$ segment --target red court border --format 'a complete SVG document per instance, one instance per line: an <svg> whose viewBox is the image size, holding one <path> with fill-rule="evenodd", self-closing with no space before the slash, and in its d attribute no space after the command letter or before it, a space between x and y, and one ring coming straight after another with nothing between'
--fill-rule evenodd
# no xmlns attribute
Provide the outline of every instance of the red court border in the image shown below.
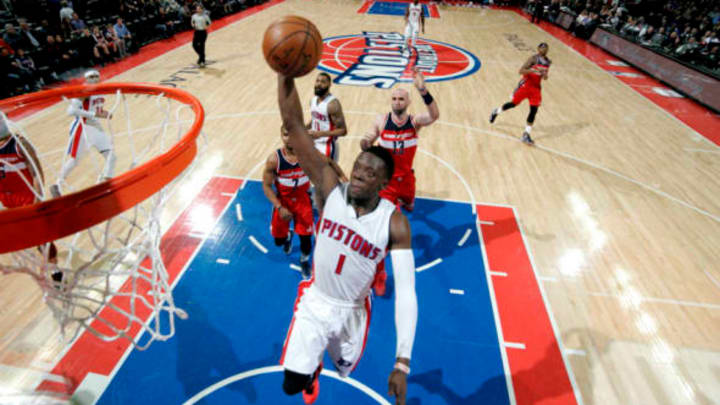
<svg viewBox="0 0 720 405"><path fill-rule="evenodd" d="M581 402L576 397L571 375L563 357L561 344L556 334L549 308L538 280L514 211L513 207L477 204L476 209L482 246L487 256L487 271L492 279L490 286L494 293L503 340L501 350L505 351L510 371L515 399L518 405L532 405L541 403L545 405L576 405Z"/></svg>

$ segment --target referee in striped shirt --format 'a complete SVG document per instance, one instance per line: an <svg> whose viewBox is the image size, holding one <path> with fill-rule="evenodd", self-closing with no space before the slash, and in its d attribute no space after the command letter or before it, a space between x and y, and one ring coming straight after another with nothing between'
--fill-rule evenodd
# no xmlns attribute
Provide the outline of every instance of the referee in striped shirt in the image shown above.
<svg viewBox="0 0 720 405"><path fill-rule="evenodd" d="M207 37L207 29L211 23L210 19L201 6L197 5L195 14L192 15L191 20L191 24L194 29L193 44L193 48L199 57L197 62L200 67L204 67L206 63L205 60L205 44Z"/></svg>

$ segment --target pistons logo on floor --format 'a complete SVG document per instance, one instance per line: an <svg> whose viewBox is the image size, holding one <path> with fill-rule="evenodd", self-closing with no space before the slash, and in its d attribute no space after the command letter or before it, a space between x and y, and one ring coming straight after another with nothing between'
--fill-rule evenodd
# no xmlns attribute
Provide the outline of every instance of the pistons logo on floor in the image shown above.
<svg viewBox="0 0 720 405"><path fill-rule="evenodd" d="M424 74L427 82L431 82L458 79L475 73L482 65L476 56L464 49L442 42L419 38L412 52L403 52L403 35L396 32L371 32L367 31L359 35L348 35L325 38L323 56L317 68L336 75L334 82L340 84L363 86L372 86L387 89L399 82L412 82L412 70L415 66Z"/></svg>

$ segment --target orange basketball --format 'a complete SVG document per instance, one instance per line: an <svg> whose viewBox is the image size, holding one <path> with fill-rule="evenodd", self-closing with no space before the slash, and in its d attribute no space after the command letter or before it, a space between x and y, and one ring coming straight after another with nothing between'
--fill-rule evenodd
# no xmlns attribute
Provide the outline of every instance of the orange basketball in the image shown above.
<svg viewBox="0 0 720 405"><path fill-rule="evenodd" d="M322 37L313 23L306 19L298 16L285 16L274 22L266 29L263 41L263 52L266 60L272 69L287 76L300 77L312 71L318 64L323 48Z"/></svg>

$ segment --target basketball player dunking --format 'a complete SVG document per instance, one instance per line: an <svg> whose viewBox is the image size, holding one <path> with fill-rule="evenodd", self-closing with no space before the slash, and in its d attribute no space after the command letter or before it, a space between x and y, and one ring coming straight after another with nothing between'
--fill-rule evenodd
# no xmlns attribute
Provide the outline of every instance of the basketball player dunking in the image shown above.
<svg viewBox="0 0 720 405"><path fill-rule="evenodd" d="M331 84L331 78L329 74L322 72L317 76L314 88L314 96L311 101L310 107L311 115L311 120L307 127L309 135L314 139L315 147L326 156L337 162L339 158L339 153L336 138L347 135L346 125L340 101L329 92Z"/></svg>
<svg viewBox="0 0 720 405"><path fill-rule="evenodd" d="M103 109L105 100L104 95L93 95L82 99L72 99L67 110L67 114L75 117L71 125L69 145L59 178L56 183L50 187L51 194L55 197L61 196L61 189L67 177L76 166L89 147L93 146L106 159L102 175L102 181L109 179L113 176L116 158L111 138L103 129L97 118L111 118L108 112ZM85 73L85 79L88 84L95 84L100 82L100 73L96 70L90 70Z"/></svg>
<svg viewBox="0 0 720 405"><path fill-rule="evenodd" d="M403 45L406 47L403 53L406 57L410 55L407 45L408 45L408 37L411 37L411 44L413 48L416 46L416 41L419 27L424 35L424 16L422 8L418 0L414 0L412 4L408 5L405 14L405 28Z"/></svg>
<svg viewBox="0 0 720 405"><path fill-rule="evenodd" d="M541 80L548 80L548 70L552 62L547 56L548 48L548 44L543 42L538 45L538 53L530 57L519 70L519 74L523 76L512 96L512 100L497 108L492 111L489 121L492 124L500 113L506 110L513 108L527 98L529 100L530 110L527 120L527 124L522 136L522 141L529 146L535 144L530 135L537 111L541 103Z"/></svg>
<svg viewBox="0 0 720 405"><path fill-rule="evenodd" d="M275 241L275 246L282 246L285 253L289 255L292 250L293 233L299 235L301 255L300 261L303 278L309 279L311 271L310 266L310 256L312 245L311 236L314 230L312 206L308 192L310 185L309 179L300 166L297 158L292 147L288 145L288 134L284 127L281 127L281 138L284 146L272 153L266 161L263 177L263 190L266 197L273 206L271 225L271 233ZM339 178L347 180L339 166L332 160L327 158L329 164L335 171ZM294 223L294 232L290 228L291 219Z"/></svg>
<svg viewBox="0 0 720 405"><path fill-rule="evenodd" d="M375 275L377 265L383 258L385 250L389 248L392 259L396 284L395 318L397 335L396 363L389 377L389 393L395 396L398 404L405 404L407 381L417 319L417 302L415 292L414 259L411 247L411 233L407 218L388 201L379 197L379 192L391 179L394 167L393 158L385 148L371 147L360 153L353 165L349 183L340 183L336 174L314 147L312 140L302 122L302 110L293 78L278 75L278 99L284 125L289 132L289 141L303 169L317 189L320 207L323 211L317 232L312 279L300 284L293 317L285 342L281 362L285 370L283 389L289 396L302 392L306 404L314 403L319 393L319 376L323 366L321 361L326 348L340 376L346 377L355 368L363 353L370 319L370 287Z"/></svg>
<svg viewBox="0 0 720 405"><path fill-rule="evenodd" d="M5 116L0 116L0 206L9 209L35 204L44 195L42 188L44 181L44 176L41 165L34 148L24 137L12 134L9 130ZM38 247L42 255L46 256L48 263L55 263L57 259L57 250L53 242ZM62 273L54 268L51 275L54 281L58 282L62 281Z"/></svg>

